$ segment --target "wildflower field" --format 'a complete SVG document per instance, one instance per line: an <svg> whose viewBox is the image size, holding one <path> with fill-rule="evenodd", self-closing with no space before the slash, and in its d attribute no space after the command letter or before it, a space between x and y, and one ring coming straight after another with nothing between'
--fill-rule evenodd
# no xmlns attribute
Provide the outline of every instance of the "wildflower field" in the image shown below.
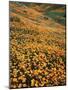
<svg viewBox="0 0 68 90"><path fill-rule="evenodd" d="M61 86L66 85L66 24L65 26L66 18L66 13L65 11L66 7L65 5L49 4L34 3L20 2L14 2L10 1L9 3L10 11L9 16L10 14L10 24L9 22L10 28L10 33L9 37L10 43L9 50L10 48L10 59L9 63L10 71L9 70L10 76L10 88L23 88L40 87L44 87L57 86Z"/></svg>

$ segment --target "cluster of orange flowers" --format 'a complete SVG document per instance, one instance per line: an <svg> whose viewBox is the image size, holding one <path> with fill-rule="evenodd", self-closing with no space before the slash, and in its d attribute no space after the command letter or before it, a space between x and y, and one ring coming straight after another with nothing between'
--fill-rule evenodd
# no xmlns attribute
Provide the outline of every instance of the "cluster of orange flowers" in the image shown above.
<svg viewBox="0 0 68 90"><path fill-rule="evenodd" d="M10 78L11 88L18 88L25 87L23 88L28 87L37 87L48 86L63 85L65 84L65 77L66 79L65 74L66 74L65 71L65 64L62 57L57 57L57 55L53 54L49 54L45 51L46 52L41 52L40 50L38 51L37 49L32 51L30 48L28 49L23 49L23 54L19 54L19 55L17 59L18 52L14 54L11 54L10 67Z"/></svg>
<svg viewBox="0 0 68 90"><path fill-rule="evenodd" d="M55 28L54 27L52 31L52 26L50 29L49 24L50 26L49 21L52 24L49 20L48 25L48 27L46 27L47 25L47 21L44 20L44 21L40 19L40 20L33 20L36 19L38 15L39 17L41 14L41 18L42 17L41 13L39 13L36 11L31 9L27 7L26 8L22 6L23 7L16 7L19 5L13 4L9 5L15 10L10 13L11 17L10 18L10 88L18 88L35 87L56 86L61 85L65 85L66 83L66 72L65 51L65 47L64 49L65 41L64 43L65 39L64 36L65 36L63 31L62 29L62 33L60 29L55 30ZM39 21L40 21L40 26L38 22ZM25 8L25 12L24 10ZM32 15L31 13L32 11ZM45 23L46 21L46 25ZM58 35L57 33L58 31Z"/></svg>

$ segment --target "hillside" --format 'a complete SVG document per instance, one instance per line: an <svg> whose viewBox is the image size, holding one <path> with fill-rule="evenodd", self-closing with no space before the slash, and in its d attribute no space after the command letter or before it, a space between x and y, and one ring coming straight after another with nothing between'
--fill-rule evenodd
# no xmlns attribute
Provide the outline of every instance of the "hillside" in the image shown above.
<svg viewBox="0 0 68 90"><path fill-rule="evenodd" d="M34 3L16 2L10 2L10 39L10 88L19 88L24 87L22 88L29 87L37 87L48 86L52 86L65 85L66 83L66 66L65 68L66 62L66 57L65 55L66 51L65 45L66 47L66 38L65 34L66 32L65 28L66 16L65 9L65 5L49 4Z"/></svg>

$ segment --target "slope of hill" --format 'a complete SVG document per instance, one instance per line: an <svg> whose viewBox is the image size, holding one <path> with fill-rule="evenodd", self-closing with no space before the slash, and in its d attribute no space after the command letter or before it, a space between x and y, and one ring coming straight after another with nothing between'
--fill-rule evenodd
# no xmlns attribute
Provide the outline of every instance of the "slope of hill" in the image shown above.
<svg viewBox="0 0 68 90"><path fill-rule="evenodd" d="M10 2L10 39L10 88L14 88L37 87L48 86L52 86L65 85L66 83L66 58L65 60L66 56L65 54L66 52L66 39L65 32L66 34L65 25L66 16L65 11L65 5L60 5L46 4L34 3L16 2Z"/></svg>

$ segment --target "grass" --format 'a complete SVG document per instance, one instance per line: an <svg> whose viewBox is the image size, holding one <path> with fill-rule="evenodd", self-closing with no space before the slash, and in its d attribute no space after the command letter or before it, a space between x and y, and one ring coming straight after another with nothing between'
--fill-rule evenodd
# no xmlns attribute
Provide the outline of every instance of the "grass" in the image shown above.
<svg viewBox="0 0 68 90"><path fill-rule="evenodd" d="M17 5L20 3L11 3L10 1L11 7L10 5L10 9L14 9L14 11L10 11L10 63L9 61L10 67L10 88L22 88L39 87L57 86L62 86L66 84L66 50L65 43L66 45L65 38L65 25L60 24L53 19L61 20L60 21L60 23L64 23L63 20L57 19L57 16L59 16L63 17L64 15L64 13L62 13L60 14L59 12L55 13L56 12L51 12L47 13L49 18L50 16L53 20L48 19L50 18L41 19L36 17L40 17L42 18L47 16L43 15L43 12L40 12L40 13L37 11L36 10L37 14L34 14L34 10L35 11L33 7L32 14L31 16L30 12L31 14L29 7L31 8L31 6L25 4L27 8L27 12L23 15L23 5ZM37 23L36 19L40 19L38 25L38 21ZM19 8L19 13L17 13L17 9ZM39 4L34 4L34 7L38 5ZM42 8L40 4L39 6L41 8ZM29 12L29 17L28 15ZM21 2L20 4L22 4ZM61 8L60 6L59 8ZM44 9L46 9L45 7ZM63 19L62 17L61 19ZM36 23L35 22L36 20Z"/></svg>

